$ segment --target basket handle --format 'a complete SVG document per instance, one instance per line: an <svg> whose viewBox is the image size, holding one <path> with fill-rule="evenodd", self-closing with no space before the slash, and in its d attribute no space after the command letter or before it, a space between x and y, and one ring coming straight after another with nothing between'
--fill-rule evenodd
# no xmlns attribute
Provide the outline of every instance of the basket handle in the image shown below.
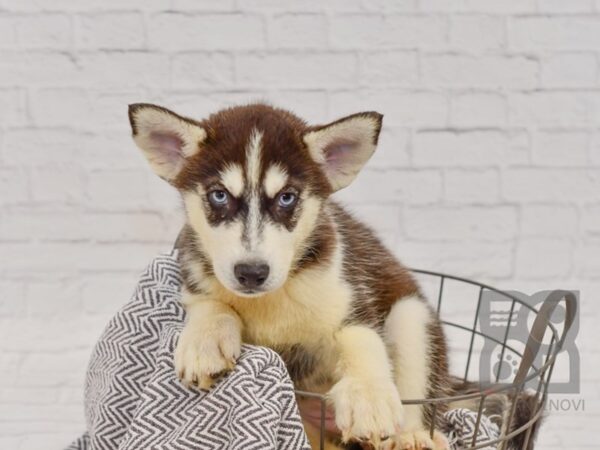
<svg viewBox="0 0 600 450"><path fill-rule="evenodd" d="M548 294L535 318L520 365L514 380L514 385L519 385L523 383L531 367L538 352L551 317L559 302L564 298L566 306L566 314L562 334L557 344L557 348L560 350L573 323L577 308L577 303L575 295L571 291L555 290Z"/></svg>

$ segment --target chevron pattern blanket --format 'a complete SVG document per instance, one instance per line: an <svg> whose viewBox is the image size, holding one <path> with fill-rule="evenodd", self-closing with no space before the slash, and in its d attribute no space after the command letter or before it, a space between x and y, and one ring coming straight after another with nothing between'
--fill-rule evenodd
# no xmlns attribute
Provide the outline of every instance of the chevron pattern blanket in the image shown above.
<svg viewBox="0 0 600 450"><path fill-rule="evenodd" d="M185 314L180 302L181 279L176 249L153 260L141 277L130 301L112 318L93 350L85 383L85 412L87 431L66 450L136 450L140 449L191 450L220 449L243 450L295 449L310 450L296 404L293 385L282 361L276 353L263 347L245 346L233 372L223 379L209 392L184 387L177 379L173 364L173 354L178 336L182 328ZM475 432L476 413L466 409L455 409L445 414L446 430L454 449L468 447ZM497 437L498 428L483 416L477 439L478 443Z"/></svg>
<svg viewBox="0 0 600 450"><path fill-rule="evenodd" d="M181 279L175 251L156 258L142 275L131 300L111 320L93 351L85 384L85 411L87 432L70 446L68 450L199 449L267 450L271 449L310 450L295 401L293 385L279 356L269 349L245 346L233 372L209 392L185 388L177 379L173 364L173 351L184 320L184 311L179 301Z"/></svg>

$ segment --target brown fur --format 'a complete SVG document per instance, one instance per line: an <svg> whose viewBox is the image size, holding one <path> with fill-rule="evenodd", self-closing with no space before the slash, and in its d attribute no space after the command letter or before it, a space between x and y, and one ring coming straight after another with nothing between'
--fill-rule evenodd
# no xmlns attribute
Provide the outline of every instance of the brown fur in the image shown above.
<svg viewBox="0 0 600 450"><path fill-rule="evenodd" d="M173 184L180 190L194 189L199 183L204 185L229 163L237 163L246 168L245 146L249 136L254 128L270 130L263 136L263 158L271 163L279 163L287 170L291 178L301 187L309 186L313 194L326 198L331 192L330 186L319 167L310 157L302 141L302 135L309 129L305 122L287 111L262 104L251 104L251 105L229 108L216 113L199 123L207 132L207 140L201 144L201 151L189 160L187 164ZM262 178L266 166L263 166Z"/></svg>

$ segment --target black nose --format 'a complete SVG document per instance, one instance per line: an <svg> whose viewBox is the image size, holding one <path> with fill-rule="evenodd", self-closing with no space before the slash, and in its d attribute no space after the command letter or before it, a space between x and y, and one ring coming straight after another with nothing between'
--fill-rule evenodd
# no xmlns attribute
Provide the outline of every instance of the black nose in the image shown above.
<svg viewBox="0 0 600 450"><path fill-rule="evenodd" d="M261 286L266 280L269 274L269 267L267 264L260 262L253 262L249 263L237 263L234 268L234 273L239 283L246 288L255 288Z"/></svg>

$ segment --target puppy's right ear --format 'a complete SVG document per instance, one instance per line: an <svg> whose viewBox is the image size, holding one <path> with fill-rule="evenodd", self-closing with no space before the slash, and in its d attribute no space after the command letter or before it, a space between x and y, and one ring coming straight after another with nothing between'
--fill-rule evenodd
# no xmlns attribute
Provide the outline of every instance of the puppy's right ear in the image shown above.
<svg viewBox="0 0 600 450"><path fill-rule="evenodd" d="M172 182L180 172L184 165L186 159L197 153L200 149L200 145L206 138L206 131L197 122L179 115L165 108L149 104L138 103L129 105L129 117L134 141L143 152L155 173L165 180Z"/></svg>

